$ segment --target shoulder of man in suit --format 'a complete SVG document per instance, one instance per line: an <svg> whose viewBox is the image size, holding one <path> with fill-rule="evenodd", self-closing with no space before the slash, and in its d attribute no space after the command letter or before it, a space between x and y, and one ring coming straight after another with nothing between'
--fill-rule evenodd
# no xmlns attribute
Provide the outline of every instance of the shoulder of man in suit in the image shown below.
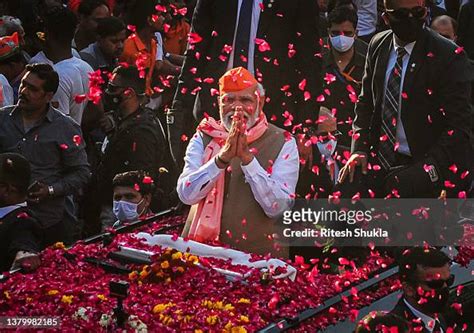
<svg viewBox="0 0 474 333"><path fill-rule="evenodd" d="M385 30L377 33L373 36L369 44L377 44L384 40L388 37L388 36L393 34L392 30L388 29L390 30Z"/></svg>
<svg viewBox="0 0 474 333"><path fill-rule="evenodd" d="M432 46L436 47L440 55L454 55L458 53L457 51L459 47L459 46L452 41L448 39L443 37L431 29L427 27L427 32L430 37L429 37L433 43L437 44L436 46L434 45Z"/></svg>

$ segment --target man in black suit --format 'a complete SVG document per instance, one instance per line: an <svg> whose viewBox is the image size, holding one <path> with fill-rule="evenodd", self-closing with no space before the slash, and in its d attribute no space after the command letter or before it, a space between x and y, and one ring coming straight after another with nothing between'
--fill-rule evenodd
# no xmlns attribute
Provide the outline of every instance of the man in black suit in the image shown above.
<svg viewBox="0 0 474 333"><path fill-rule="evenodd" d="M379 197L389 196L437 198L442 193L457 197L458 193L467 189L472 156L470 141L472 125L472 111L469 103L470 89L470 70L466 54L453 43L425 27L426 10L423 0L386 0L383 18L392 29L375 35L370 44L361 93L355 111L356 115L353 125L351 156L339 175L342 193L347 196L360 192L361 196L366 196L369 188ZM362 176L354 170L361 166Z"/></svg>
<svg viewBox="0 0 474 333"><path fill-rule="evenodd" d="M320 69L321 65L318 26L318 9L316 1L306 0L198 0L193 17L191 36L172 107L167 118L170 143L175 161L181 165L186 140L182 135L190 136L195 128L193 116L198 122L206 114L218 118L217 99L217 80L229 69L241 66L249 70L266 89L266 111L269 121L281 127L284 123L290 131L293 126L310 118L314 121L317 117L316 102L320 89Z"/></svg>
<svg viewBox="0 0 474 333"><path fill-rule="evenodd" d="M431 333L447 332L447 325L443 313L446 309L449 293L449 287L454 281L454 275L450 275L450 258L442 252L433 248L427 248L418 247L405 250L399 259L399 274L403 292L402 297L394 308L390 313L397 315L412 324L412 332Z"/></svg>
<svg viewBox="0 0 474 333"><path fill-rule="evenodd" d="M459 14L458 21L459 25L458 30L458 41L461 46L463 46L469 57L469 58L474 60L474 40L473 36L474 30L474 0L468 0L461 8Z"/></svg>

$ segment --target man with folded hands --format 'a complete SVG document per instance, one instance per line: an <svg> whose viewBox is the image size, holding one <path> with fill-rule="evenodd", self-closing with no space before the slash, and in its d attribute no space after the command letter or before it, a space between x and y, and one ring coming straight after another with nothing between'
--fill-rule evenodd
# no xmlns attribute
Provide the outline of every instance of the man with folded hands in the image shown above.
<svg viewBox="0 0 474 333"><path fill-rule="evenodd" d="M228 70L219 80L219 107L220 121L207 116L199 125L197 132L191 139L186 152L184 169L178 180L177 191L180 198L184 203L192 206L183 235L197 241L219 241L245 251L264 254L269 253L283 257L288 257L288 249L277 242L274 236L278 226L277 218L292 205L299 169L299 158L295 139L283 130L267 122L266 116L262 111L265 99L264 90L251 73L241 67Z"/></svg>

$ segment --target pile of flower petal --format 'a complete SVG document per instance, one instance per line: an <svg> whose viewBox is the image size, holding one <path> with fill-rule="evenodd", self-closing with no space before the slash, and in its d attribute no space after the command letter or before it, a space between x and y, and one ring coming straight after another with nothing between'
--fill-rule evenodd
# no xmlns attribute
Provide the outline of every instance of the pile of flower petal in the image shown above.
<svg viewBox="0 0 474 333"><path fill-rule="evenodd" d="M137 331L165 332L169 331L204 332L210 331L231 332L252 332L284 317L293 317L301 310L319 305L323 301L367 278L372 273L390 264L393 260L381 256L372 249L365 263L357 266L353 261L339 257L339 274L329 274L319 271L316 262L306 263L299 257L291 264L298 269L297 280L281 279L277 280L263 279L261 272L255 271L245 281L231 282L223 275L207 267L214 265L238 272L247 273L249 267L233 266L226 262L218 260L203 260L207 265L197 265L200 258L158 247L144 244L130 234L117 235L110 245L96 244L86 245L79 243L68 250L58 244L42 252L43 265L33 274L14 274L5 282L0 284L0 316L60 316L62 329L81 331L96 331L102 327L110 331L119 331L112 312L118 301L109 294L109 282L121 280L129 282L129 295L123 302L125 311L130 315L125 328ZM123 243L131 247L158 252L169 251L158 262L165 272L178 270L180 274L167 274L164 279L149 279L149 274L154 270L132 267L131 274L111 274L82 260L87 257L105 258L108 252L116 250ZM351 296L344 298L342 302L301 325L298 330L304 331L320 329L346 318L355 318L359 309L399 288L397 279L390 279L377 286L376 290L360 292L355 288L351 288ZM148 232L170 222L182 222L182 217L166 219L147 228ZM184 260L185 264L176 264L180 260Z"/></svg>

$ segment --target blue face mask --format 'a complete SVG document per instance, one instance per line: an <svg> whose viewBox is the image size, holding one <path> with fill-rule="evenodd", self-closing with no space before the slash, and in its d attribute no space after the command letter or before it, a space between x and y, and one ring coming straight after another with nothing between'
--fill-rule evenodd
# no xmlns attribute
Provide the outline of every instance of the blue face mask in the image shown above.
<svg viewBox="0 0 474 333"><path fill-rule="evenodd" d="M113 201L113 212L119 221L131 221L135 220L139 217L139 213L137 211L138 206L143 200L143 199L138 203L134 203L122 200L120 201Z"/></svg>
<svg viewBox="0 0 474 333"><path fill-rule="evenodd" d="M331 36L330 39L332 47L337 50L337 51L342 53L348 51L353 45L354 41L354 37L351 37L340 35L336 36Z"/></svg>

